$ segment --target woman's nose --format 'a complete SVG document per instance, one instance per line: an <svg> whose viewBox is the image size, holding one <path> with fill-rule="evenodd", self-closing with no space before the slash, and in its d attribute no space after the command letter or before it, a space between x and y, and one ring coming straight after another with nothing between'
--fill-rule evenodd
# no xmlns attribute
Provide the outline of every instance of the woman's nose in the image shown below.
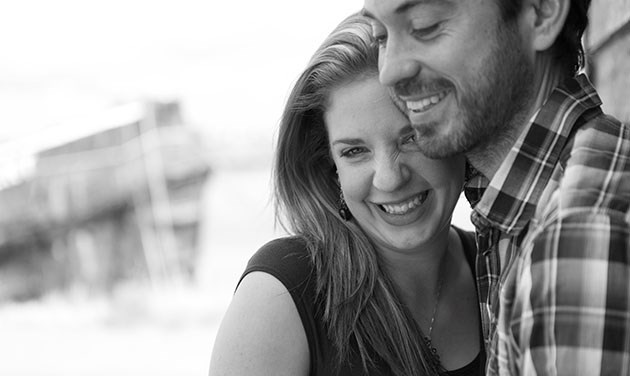
<svg viewBox="0 0 630 376"><path fill-rule="evenodd" d="M382 158L376 161L373 179L373 186L381 191L388 192L394 191L404 185L409 178L410 175L407 166L402 163L397 158Z"/></svg>

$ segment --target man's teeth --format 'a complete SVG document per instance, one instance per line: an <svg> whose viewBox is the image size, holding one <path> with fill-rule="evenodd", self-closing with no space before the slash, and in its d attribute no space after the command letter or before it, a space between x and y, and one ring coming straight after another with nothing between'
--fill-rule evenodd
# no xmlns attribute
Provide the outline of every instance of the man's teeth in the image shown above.
<svg viewBox="0 0 630 376"><path fill-rule="evenodd" d="M427 110L433 106L438 103L446 96L447 92L442 92L437 94L430 97L427 97L417 101L407 101L406 104L408 109L415 112L422 112Z"/></svg>
<svg viewBox="0 0 630 376"><path fill-rule="evenodd" d="M398 204L384 204L380 206L389 214L396 214L398 215L405 214L410 211L421 205L426 199L428 192L429 191L425 191L425 192L406 202Z"/></svg>

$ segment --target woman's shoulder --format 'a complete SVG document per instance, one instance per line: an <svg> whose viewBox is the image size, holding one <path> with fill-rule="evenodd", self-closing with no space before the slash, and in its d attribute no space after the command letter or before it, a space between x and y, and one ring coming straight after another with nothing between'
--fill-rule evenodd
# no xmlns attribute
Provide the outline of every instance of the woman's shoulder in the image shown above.
<svg viewBox="0 0 630 376"><path fill-rule="evenodd" d="M280 283L284 292L279 295L289 296L292 301L291 308L285 307L291 311L297 311L301 327L304 331L305 337L310 358L309 362L311 370L317 369L317 365L321 356L320 347L324 337L317 304L317 296L315 288L315 269L311 260L306 239L296 236L292 236L271 240L256 251L250 259L246 268L239 281L239 286L246 283L256 294L261 288L258 284L267 282L267 287L273 287L273 280ZM277 290L270 295L278 295Z"/></svg>
<svg viewBox="0 0 630 376"><path fill-rule="evenodd" d="M475 268L477 250L475 237L475 233L470 231L464 230L455 226L451 226L457 233L460 239L462 244L465 257L474 272Z"/></svg>
<svg viewBox="0 0 630 376"><path fill-rule="evenodd" d="M283 258L277 254L297 247L289 244L294 242L281 241L268 243L256 253L239 281L236 291L218 330L213 351L210 370L210 375L249 375L254 370L261 374L292 375L308 375L310 364L310 344L312 335L309 302L305 299L298 299L295 292L299 291L288 276L278 271L282 268L276 263Z"/></svg>
<svg viewBox="0 0 630 376"><path fill-rule="evenodd" d="M298 236L291 236L272 240L258 249L250 259L245 270L241 276L241 280L250 273L257 271L265 272L280 280L290 292L294 289L305 286L311 278L313 274L314 267L311 260L306 240Z"/></svg>
<svg viewBox="0 0 630 376"><path fill-rule="evenodd" d="M476 232L472 231L465 230L456 226L452 225L452 229L453 227L462 241L462 242L465 247L472 247L472 248L476 247L475 242L475 233Z"/></svg>
<svg viewBox="0 0 630 376"><path fill-rule="evenodd" d="M304 238L297 236L287 236L289 237L278 238L270 241L257 250L248 262L248 268L265 267L282 268L280 269L311 268L310 255L307 243Z"/></svg>
<svg viewBox="0 0 630 376"><path fill-rule="evenodd" d="M275 263L284 262L296 258L302 258L308 255L308 249L306 241L303 237L297 236L288 236L272 240L260 247L250 259L248 264Z"/></svg>

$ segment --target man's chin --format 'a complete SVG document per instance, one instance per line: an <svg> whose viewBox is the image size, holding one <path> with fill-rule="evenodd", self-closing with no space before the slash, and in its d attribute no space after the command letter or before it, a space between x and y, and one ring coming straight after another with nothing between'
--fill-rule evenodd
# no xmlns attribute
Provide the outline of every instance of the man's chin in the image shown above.
<svg viewBox="0 0 630 376"><path fill-rule="evenodd" d="M438 159L447 158L452 156L458 154L456 144L451 141L457 137L454 135L452 136L443 132L447 125L434 122L429 123L413 124L412 126L416 132L417 141L416 142L418 149L421 152L427 157L434 159Z"/></svg>
<svg viewBox="0 0 630 376"><path fill-rule="evenodd" d="M465 151L463 149L443 136L439 136L435 137L421 137L417 144L419 149L426 157L434 159L440 159L449 158L460 154Z"/></svg>

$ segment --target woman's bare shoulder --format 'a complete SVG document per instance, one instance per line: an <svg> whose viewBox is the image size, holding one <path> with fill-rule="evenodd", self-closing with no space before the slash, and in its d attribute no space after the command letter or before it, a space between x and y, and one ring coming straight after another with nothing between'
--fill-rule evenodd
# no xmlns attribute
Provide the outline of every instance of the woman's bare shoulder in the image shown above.
<svg viewBox="0 0 630 376"><path fill-rule="evenodd" d="M210 376L229 375L235 376L244 375L309 375L309 350L305 331L293 299L284 284L270 273L256 271L248 274L242 279L230 305L219 328L213 350L210 367Z"/></svg>

